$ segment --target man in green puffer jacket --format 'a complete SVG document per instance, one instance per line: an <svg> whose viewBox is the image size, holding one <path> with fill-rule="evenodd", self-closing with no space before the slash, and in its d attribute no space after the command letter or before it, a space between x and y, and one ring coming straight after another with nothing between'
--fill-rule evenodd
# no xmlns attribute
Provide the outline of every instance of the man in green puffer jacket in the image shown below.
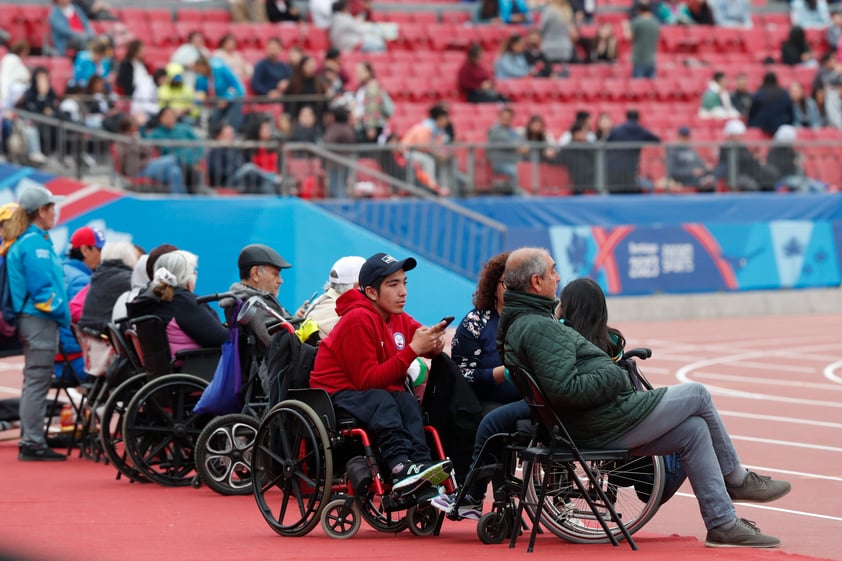
<svg viewBox="0 0 842 561"><path fill-rule="evenodd" d="M629 449L634 455L666 455L678 451L699 504L701 513L708 531L705 545L709 547L778 547L780 540L762 533L752 522L736 517L733 501L770 502L790 492L790 483L759 475L743 467L709 394L703 384L687 383L645 392L635 392L625 371L616 365L609 356L588 341L575 330L560 323L554 315L559 279L553 259L545 249L525 248L512 252L507 261L504 277L507 290L497 333L498 352L508 369L523 368L533 374L549 402L577 443L583 446Z"/></svg>

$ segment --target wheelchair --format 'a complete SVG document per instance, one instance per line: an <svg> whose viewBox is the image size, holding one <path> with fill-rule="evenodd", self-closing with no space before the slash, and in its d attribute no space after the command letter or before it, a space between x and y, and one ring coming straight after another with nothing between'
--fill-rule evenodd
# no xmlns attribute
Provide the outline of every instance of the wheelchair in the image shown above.
<svg viewBox="0 0 842 561"><path fill-rule="evenodd" d="M399 533L406 529L416 536L432 535L441 523L442 514L428 503L440 491L431 485L403 495L392 493L390 485L381 473L375 448L364 428L360 427L357 420L334 408L328 393L320 389L301 389L304 385L297 388L280 390L280 401L269 410L260 423L253 448L252 471L254 494L259 509L268 525L279 535L290 537L304 536L319 524L328 536L339 539L351 538L358 532L363 521L380 532ZM446 458L438 435L434 428L427 426L425 431L433 456ZM452 474L441 486L448 492L456 490ZM284 381L287 387L292 374L288 372Z"/></svg>
<svg viewBox="0 0 842 561"><path fill-rule="evenodd" d="M265 310L273 319L267 326L270 334L277 333L287 321L264 303L259 297L253 297L244 302L236 302L228 319L229 323L236 321L240 326L238 342L244 381L238 396L244 405L241 411L217 416L210 420L199 435L196 442L195 461L197 474L191 481L192 487L199 489L203 483L220 495L248 495L253 493L251 473L252 450L260 419L269 407L269 396L265 391L259 377L255 335L242 328L250 323L256 309Z"/></svg>
<svg viewBox="0 0 842 561"><path fill-rule="evenodd" d="M194 452L198 435L210 419L209 415L195 415L192 410L212 376L220 357L220 349L198 349L177 352L172 361L164 324L157 316L143 316L125 321L127 327L124 331L112 326L109 330L109 335L118 355L124 354L137 372L111 391L101 417L100 443L107 458L118 470L118 478L124 474L130 481L153 482L167 486L189 486L194 470ZM199 298L200 303L218 300L227 294L215 294Z"/></svg>
<svg viewBox="0 0 842 561"><path fill-rule="evenodd" d="M589 450L577 448L561 422L548 406L539 386L527 371L514 373L514 380L533 412L533 422L525 420L515 433L493 435L483 446L474 467L469 473L455 500L456 507L447 517L459 521L458 508L471 484L478 477L497 477L492 508L477 523L477 536L485 544L499 544L509 539L512 547L525 524L523 513L533 525L528 551L532 551L536 535L542 526L558 537L573 543L610 543L617 545L619 539L626 539L632 548L636 549L632 536L654 516L663 501L666 475L663 458L657 456L633 457L625 450ZM652 353L647 349L633 349L623 356L624 363L633 358L648 358ZM651 384L634 368L629 368L630 375L637 376L643 389L651 389Z"/></svg>

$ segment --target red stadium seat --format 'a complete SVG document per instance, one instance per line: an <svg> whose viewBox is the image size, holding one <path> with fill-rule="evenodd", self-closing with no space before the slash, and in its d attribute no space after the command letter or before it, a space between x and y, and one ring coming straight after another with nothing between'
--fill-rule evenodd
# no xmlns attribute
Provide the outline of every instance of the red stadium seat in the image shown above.
<svg viewBox="0 0 842 561"><path fill-rule="evenodd" d="M145 8L146 16L149 22L173 22L173 14L171 10L167 8Z"/></svg>

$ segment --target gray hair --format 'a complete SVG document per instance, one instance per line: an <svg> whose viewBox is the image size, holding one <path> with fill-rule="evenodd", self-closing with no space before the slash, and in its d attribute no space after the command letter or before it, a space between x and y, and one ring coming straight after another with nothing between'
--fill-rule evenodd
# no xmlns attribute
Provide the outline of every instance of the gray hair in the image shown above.
<svg viewBox="0 0 842 561"><path fill-rule="evenodd" d="M547 273L546 250L538 248L522 248L524 249L514 251L507 260L504 275L505 287L510 290L525 292L530 288L532 276L535 275L543 276Z"/></svg>
<svg viewBox="0 0 842 561"><path fill-rule="evenodd" d="M198 258L195 254L182 250L177 250L160 256L155 263L156 279L159 277L158 271L163 268L172 275L173 283L165 282L163 283L185 288L188 282L192 277L196 269Z"/></svg>
<svg viewBox="0 0 842 561"><path fill-rule="evenodd" d="M137 262L139 257L137 248L130 242L119 242L107 242L103 247L101 253L101 261L109 261L118 260L123 262L128 268L134 268Z"/></svg>

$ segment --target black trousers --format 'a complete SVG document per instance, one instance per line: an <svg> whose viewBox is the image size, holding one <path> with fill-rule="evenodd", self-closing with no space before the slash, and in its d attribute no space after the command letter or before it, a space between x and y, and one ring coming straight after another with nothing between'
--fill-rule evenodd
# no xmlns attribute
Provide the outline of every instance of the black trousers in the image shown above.
<svg viewBox="0 0 842 561"><path fill-rule="evenodd" d="M390 470L399 463L410 461L417 462L427 462L431 460L430 452L426 442L420 408L415 396L406 391L392 392L382 389L373 389L364 391L344 390L333 394L331 398L335 408L343 410L361 422L378 447L385 462Z"/></svg>

